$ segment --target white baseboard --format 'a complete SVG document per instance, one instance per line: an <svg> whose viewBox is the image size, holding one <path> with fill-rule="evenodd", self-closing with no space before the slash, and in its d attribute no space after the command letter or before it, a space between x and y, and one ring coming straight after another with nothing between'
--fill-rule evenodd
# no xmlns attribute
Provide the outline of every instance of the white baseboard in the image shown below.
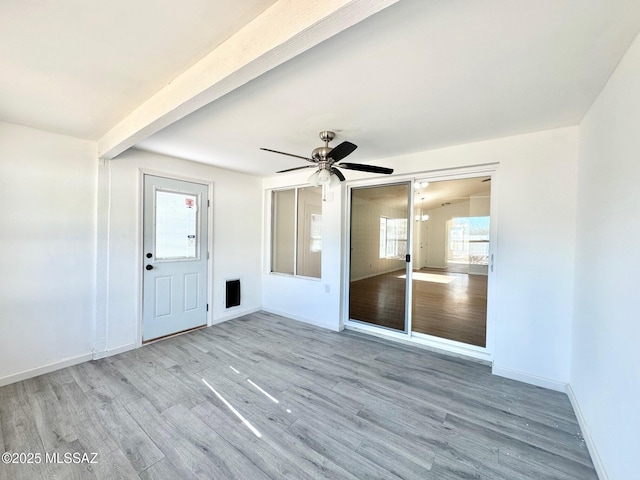
<svg viewBox="0 0 640 480"><path fill-rule="evenodd" d="M137 348L137 343L131 343L122 346L98 352L94 352L92 358L93 360L97 360L103 358L108 357L122 353Z"/></svg>
<svg viewBox="0 0 640 480"><path fill-rule="evenodd" d="M78 356L69 358L56 362L32 369L0 378L0 387L21 381L58 370L81 363L88 361L92 359L92 353L88 353Z"/></svg>
<svg viewBox="0 0 640 480"><path fill-rule="evenodd" d="M231 312L227 315L213 319L211 325L212 326L218 324L237 318L253 313L255 313L261 310L261 307L244 309L239 309L236 307L232 307Z"/></svg>
<svg viewBox="0 0 640 480"><path fill-rule="evenodd" d="M492 370L492 374L519 381L561 392L566 393L567 389L567 383L544 377L533 375L527 373L498 366L494 363Z"/></svg>
<svg viewBox="0 0 640 480"><path fill-rule="evenodd" d="M260 309L265 312L281 316L298 321L333 331L340 331L339 325L332 323L331 324L319 322L308 318L296 316L289 313L267 308Z"/></svg>
<svg viewBox="0 0 640 480"><path fill-rule="evenodd" d="M589 452L597 474L600 480L609 480L609 476L607 474L602 461L600 457L594 441L591 435L590 430L580 408L578 401L570 384L568 384L566 391L578 421L581 431Z"/></svg>

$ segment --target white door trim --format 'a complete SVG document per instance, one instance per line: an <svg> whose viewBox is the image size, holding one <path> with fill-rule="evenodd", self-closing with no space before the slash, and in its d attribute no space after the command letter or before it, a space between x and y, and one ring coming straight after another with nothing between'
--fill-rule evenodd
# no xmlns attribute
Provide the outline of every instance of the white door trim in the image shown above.
<svg viewBox="0 0 640 480"><path fill-rule="evenodd" d="M495 340L495 307L497 295L495 277L496 273L492 266L498 257L498 210L497 205L498 183L498 163L491 163L459 168L441 169L387 177L351 181L346 183L346 195L342 242L345 246L343 262L342 295L342 309L340 321L340 329L346 328L361 331L406 343L412 344L488 362L493 360ZM481 176L492 176L490 207L491 214L490 235L490 266L488 274L486 347L480 347L411 331L409 323L407 333L394 331L386 328L349 320L350 260L351 190L360 187L379 186L407 181L411 181L411 197L414 197L413 184L415 180L436 181L452 180L478 177Z"/></svg>
<svg viewBox="0 0 640 480"><path fill-rule="evenodd" d="M208 253L207 266L207 302L209 306L207 313L207 326L211 326L213 317L213 249L213 210L214 206L213 197L214 182L200 178L179 175L171 172L145 168L138 168L137 208L137 228L136 263L138 267L136 271L137 300L137 326L136 349L143 345L143 283L144 253L143 245L144 239L144 175L150 175L200 184L207 186L207 199L209 203L208 214L208 231L207 248Z"/></svg>

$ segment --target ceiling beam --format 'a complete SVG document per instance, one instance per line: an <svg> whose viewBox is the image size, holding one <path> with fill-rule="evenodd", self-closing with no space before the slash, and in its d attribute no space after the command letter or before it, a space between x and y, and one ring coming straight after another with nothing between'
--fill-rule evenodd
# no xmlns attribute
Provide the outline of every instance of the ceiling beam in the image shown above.
<svg viewBox="0 0 640 480"><path fill-rule="evenodd" d="M394 0L279 0L248 24L136 108L98 140L98 154L101 159L111 159L145 138L307 50L398 1Z"/></svg>

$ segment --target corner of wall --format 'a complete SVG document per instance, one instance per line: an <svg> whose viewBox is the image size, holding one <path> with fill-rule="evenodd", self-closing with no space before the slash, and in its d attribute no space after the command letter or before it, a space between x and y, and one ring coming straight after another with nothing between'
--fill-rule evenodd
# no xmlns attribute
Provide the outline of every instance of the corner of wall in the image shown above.
<svg viewBox="0 0 640 480"><path fill-rule="evenodd" d="M583 414L576 396L570 383L566 386L566 392L570 401L575 414L590 455L599 479L600 480L609 480L609 477L605 469L589 427Z"/></svg>

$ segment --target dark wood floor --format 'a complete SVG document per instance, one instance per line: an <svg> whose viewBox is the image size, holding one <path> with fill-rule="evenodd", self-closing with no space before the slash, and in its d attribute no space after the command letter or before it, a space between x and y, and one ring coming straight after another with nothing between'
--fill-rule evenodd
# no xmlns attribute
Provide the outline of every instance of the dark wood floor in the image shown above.
<svg viewBox="0 0 640 480"><path fill-rule="evenodd" d="M97 478L156 479L393 479L562 479L591 480L597 478L570 404L564 394L493 376L486 366L351 332L335 333L262 312L158 342L127 353L87 363L0 388L0 451L23 453L57 453L63 461L66 453L97 453L96 464L41 463L0 465L1 480ZM246 423L231 413L234 407Z"/></svg>
<svg viewBox="0 0 640 480"><path fill-rule="evenodd" d="M414 271L412 315L412 330L418 332L482 347L486 346L487 276L432 269L423 269ZM404 269L353 282L350 286L350 318L359 320L393 329L404 331L405 301L405 287ZM440 279L450 283L440 283L434 280Z"/></svg>

